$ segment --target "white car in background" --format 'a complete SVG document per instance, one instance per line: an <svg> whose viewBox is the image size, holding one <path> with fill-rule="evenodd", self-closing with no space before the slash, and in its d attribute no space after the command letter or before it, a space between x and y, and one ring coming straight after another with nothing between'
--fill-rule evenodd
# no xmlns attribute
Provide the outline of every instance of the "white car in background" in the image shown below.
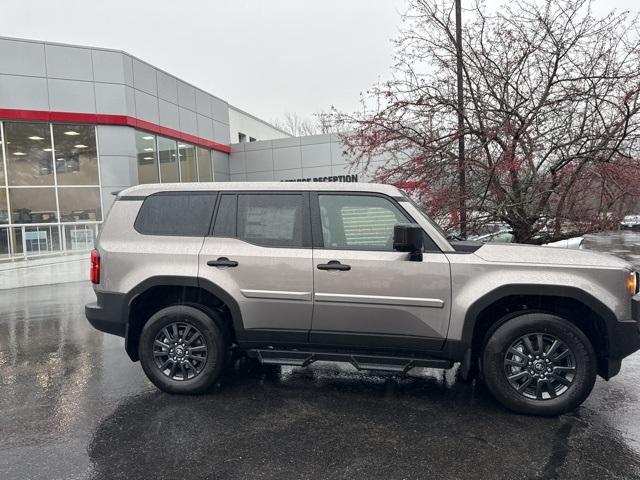
<svg viewBox="0 0 640 480"><path fill-rule="evenodd" d="M515 237L511 230L507 229L503 229L492 233L469 238L475 241L479 241L483 243L497 242L502 243L514 243ZM572 249L582 249L584 240L584 237L575 237L571 238L545 244L541 245L550 247Z"/></svg>
<svg viewBox="0 0 640 480"><path fill-rule="evenodd" d="M625 216L620 224L620 228L624 230L629 229L629 230L636 229L640 229L640 215L635 214L633 215L629 215Z"/></svg>

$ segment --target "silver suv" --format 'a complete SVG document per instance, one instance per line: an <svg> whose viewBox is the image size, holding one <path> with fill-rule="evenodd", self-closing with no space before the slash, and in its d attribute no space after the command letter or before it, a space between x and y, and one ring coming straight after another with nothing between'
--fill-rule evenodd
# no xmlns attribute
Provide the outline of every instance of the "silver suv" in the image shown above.
<svg viewBox="0 0 640 480"><path fill-rule="evenodd" d="M523 245L448 241L442 230L397 188L388 185L301 183L231 183L140 185L118 193L92 255L91 277L98 300L86 306L86 317L98 330L125 337L125 349L132 360L139 361L150 380L163 391L189 394L203 392L218 380L226 365L240 355L268 364L306 366L318 360L349 362L357 369L405 373L416 367L450 368L458 361L460 378L481 377L498 401L518 412L553 416L577 407L590 394L597 374L608 380L619 372L622 359L640 348L638 276L627 262L606 254Z"/></svg>

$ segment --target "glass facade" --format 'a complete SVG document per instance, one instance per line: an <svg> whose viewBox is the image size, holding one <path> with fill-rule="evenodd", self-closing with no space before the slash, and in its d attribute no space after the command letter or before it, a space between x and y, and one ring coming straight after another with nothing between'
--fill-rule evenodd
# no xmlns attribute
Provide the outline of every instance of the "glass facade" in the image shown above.
<svg viewBox="0 0 640 480"><path fill-rule="evenodd" d="M70 224L63 226L64 234L64 238L66 250L76 251L89 250L93 248L95 239L97 235L97 224Z"/></svg>
<svg viewBox="0 0 640 480"><path fill-rule="evenodd" d="M10 256L9 228L0 228L0 259L7 258Z"/></svg>
<svg viewBox="0 0 640 480"><path fill-rule="evenodd" d="M154 183L161 182L165 183L178 182L206 182L213 181L213 168L211 150L161 136L157 136L141 131L136 131L136 136L138 183Z"/></svg>
<svg viewBox="0 0 640 480"><path fill-rule="evenodd" d="M7 196L6 189L0 187L0 224L5 224L9 223L9 216L7 200Z"/></svg>
<svg viewBox="0 0 640 480"><path fill-rule="evenodd" d="M0 259L18 256L28 257L59 252L66 250L86 250L91 248L102 217L102 205L95 125L55 124L5 121L0 124Z"/></svg>
<svg viewBox="0 0 640 480"><path fill-rule="evenodd" d="M159 182L157 158L156 138L154 135L144 132L135 130L138 177L138 183L142 184Z"/></svg>
<svg viewBox="0 0 640 480"><path fill-rule="evenodd" d="M197 147L196 151L197 153L197 162L199 178L199 181L206 182L213 181L213 171L212 166L211 151L205 148L201 147Z"/></svg>
<svg viewBox="0 0 640 480"><path fill-rule="evenodd" d="M178 143L178 151L180 162L181 182L194 182L198 181L195 146L182 143Z"/></svg>
<svg viewBox="0 0 640 480"><path fill-rule="evenodd" d="M57 213L55 188L21 188L9 187L9 200L11 207L11 223L16 224L49 223L57 222L58 218Z"/></svg>
<svg viewBox="0 0 640 480"><path fill-rule="evenodd" d="M99 185L98 165L95 132L95 127L91 125L53 125L53 142L55 150L55 160L57 180L57 185Z"/></svg>
<svg viewBox="0 0 640 480"><path fill-rule="evenodd" d="M16 122L4 122L4 133L7 176L9 186L42 186L46 185L53 186L55 182L53 170L53 156L50 129L49 124L36 124Z"/></svg>
<svg viewBox="0 0 640 480"><path fill-rule="evenodd" d="M159 155L160 171L160 180L165 183L178 182L180 181L179 168L177 158L177 144L175 140L163 137L158 137L157 142Z"/></svg>
<svg viewBox="0 0 640 480"><path fill-rule="evenodd" d="M28 257L65 251L84 251L92 248L103 219L99 161L95 125L79 124L57 124L11 121L0 121L0 259L18 256ZM138 183L213 181L213 171L211 150L135 129L135 137Z"/></svg>
<svg viewBox="0 0 640 480"><path fill-rule="evenodd" d="M59 208L61 221L65 222L102 221L100 194L100 188L82 187L74 188L59 188L58 193Z"/></svg>

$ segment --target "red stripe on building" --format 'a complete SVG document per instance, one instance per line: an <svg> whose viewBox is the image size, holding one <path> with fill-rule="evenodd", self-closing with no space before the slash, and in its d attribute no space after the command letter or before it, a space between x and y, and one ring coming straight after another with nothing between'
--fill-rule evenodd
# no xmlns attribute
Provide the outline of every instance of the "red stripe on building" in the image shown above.
<svg viewBox="0 0 640 480"><path fill-rule="evenodd" d="M123 115L43 111L29 110L5 109L0 109L0 120L7 120L52 122L73 123L81 123L103 125L116 125L133 127L153 133L170 137L204 147L227 153L230 153L230 147L210 140L132 117Z"/></svg>

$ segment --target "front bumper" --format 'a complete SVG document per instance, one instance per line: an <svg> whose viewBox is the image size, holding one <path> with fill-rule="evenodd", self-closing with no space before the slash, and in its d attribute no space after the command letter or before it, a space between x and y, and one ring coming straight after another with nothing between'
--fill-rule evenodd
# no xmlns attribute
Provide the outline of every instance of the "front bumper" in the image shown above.
<svg viewBox="0 0 640 480"><path fill-rule="evenodd" d="M608 332L609 338L609 350L607 359L599 364L599 374L604 378L608 380L619 373L622 359L639 350L640 350L640 293L632 298L632 320L624 321L618 321L609 326Z"/></svg>
<svg viewBox="0 0 640 480"><path fill-rule="evenodd" d="M85 315L91 325L95 328L103 332L124 337L126 332L127 318L125 312L126 301L125 294L109 292L96 292L96 302L90 303L85 305Z"/></svg>

